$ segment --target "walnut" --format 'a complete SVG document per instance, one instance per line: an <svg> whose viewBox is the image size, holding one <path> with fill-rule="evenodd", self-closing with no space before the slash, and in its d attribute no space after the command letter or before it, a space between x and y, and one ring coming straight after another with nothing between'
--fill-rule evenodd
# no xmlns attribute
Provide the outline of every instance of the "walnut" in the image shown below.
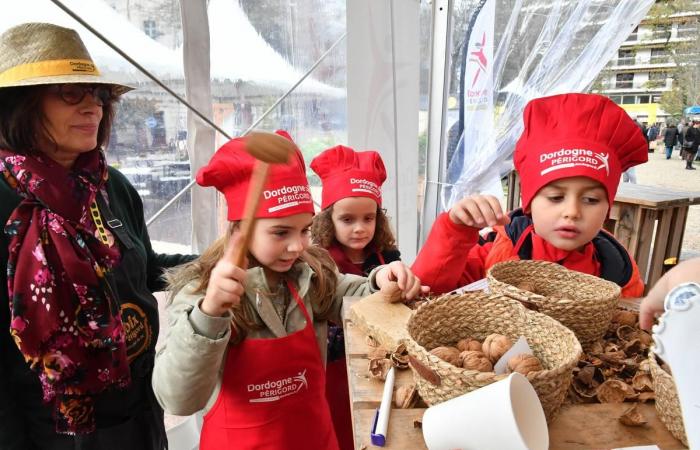
<svg viewBox="0 0 700 450"><path fill-rule="evenodd" d="M482 372L493 372L493 366L491 362L488 358L483 352L479 351L464 351L460 353L460 358L462 361L462 367L465 369L476 370Z"/></svg>
<svg viewBox="0 0 700 450"><path fill-rule="evenodd" d="M461 366L460 352L457 348L453 347L439 346L430 351L430 353L447 362L458 367Z"/></svg>
<svg viewBox="0 0 700 450"><path fill-rule="evenodd" d="M407 369L409 365L409 358L408 351L405 344L402 343L397 346L397 348L391 353L389 358L394 366L398 369Z"/></svg>
<svg viewBox="0 0 700 450"><path fill-rule="evenodd" d="M508 360L507 366L509 372L517 372L525 376L529 373L535 371L539 371L544 370L540 361L536 356L527 354L518 354Z"/></svg>
<svg viewBox="0 0 700 450"><path fill-rule="evenodd" d="M492 363L496 362L510 349L513 344L511 340L506 336L499 334L488 335L482 344L482 350L488 357Z"/></svg>
<svg viewBox="0 0 700 450"><path fill-rule="evenodd" d="M643 415L638 409L636 403L635 405L625 411L625 412L618 420L623 424L627 426L632 426L636 427L643 426L647 423Z"/></svg>
<svg viewBox="0 0 700 450"><path fill-rule="evenodd" d="M472 338L466 338L459 341L456 346L461 352L470 351L475 351L482 352L482 347L481 343L477 340Z"/></svg>
<svg viewBox="0 0 700 450"><path fill-rule="evenodd" d="M524 281L517 285L517 286L520 290L529 291L527 292L537 293L536 291L536 287L534 283L528 281Z"/></svg>
<svg viewBox="0 0 700 450"><path fill-rule="evenodd" d="M631 311L621 310L616 310L613 315L612 322L615 322L621 325L625 325L635 327L637 320L637 314Z"/></svg>
<svg viewBox="0 0 700 450"><path fill-rule="evenodd" d="M369 370L370 378L376 379L385 380L388 372L392 365L391 361L385 358L378 358L370 360L369 365Z"/></svg>
<svg viewBox="0 0 700 450"><path fill-rule="evenodd" d="M629 398L633 398L635 394L634 389L623 381L616 379L609 379L598 387L597 396L598 400L602 403L621 403Z"/></svg>
<svg viewBox="0 0 700 450"><path fill-rule="evenodd" d="M403 385L397 388L394 401L397 408L404 409L408 409L414 407L418 399L418 393L415 384L410 384L408 385Z"/></svg>

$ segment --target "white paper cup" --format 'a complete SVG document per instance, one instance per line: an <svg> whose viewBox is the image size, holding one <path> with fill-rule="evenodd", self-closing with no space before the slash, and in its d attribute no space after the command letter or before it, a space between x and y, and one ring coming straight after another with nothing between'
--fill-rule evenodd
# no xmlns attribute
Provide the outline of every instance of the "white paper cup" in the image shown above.
<svg viewBox="0 0 700 450"><path fill-rule="evenodd" d="M513 373L507 378L429 408L424 413L422 425L424 440L429 450L489 450L514 450L525 449L534 450L547 449L549 442L548 430L544 412L534 389L524 376L517 373Z"/></svg>

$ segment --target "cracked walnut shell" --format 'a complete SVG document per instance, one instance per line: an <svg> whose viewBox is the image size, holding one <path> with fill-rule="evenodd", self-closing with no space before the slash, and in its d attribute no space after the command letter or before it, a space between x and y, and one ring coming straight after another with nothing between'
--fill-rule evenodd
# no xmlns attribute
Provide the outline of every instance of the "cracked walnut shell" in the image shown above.
<svg viewBox="0 0 700 450"><path fill-rule="evenodd" d="M414 407L418 399L418 393L415 384L410 384L408 385L402 385L396 389L394 402L396 407L402 409L408 409Z"/></svg>

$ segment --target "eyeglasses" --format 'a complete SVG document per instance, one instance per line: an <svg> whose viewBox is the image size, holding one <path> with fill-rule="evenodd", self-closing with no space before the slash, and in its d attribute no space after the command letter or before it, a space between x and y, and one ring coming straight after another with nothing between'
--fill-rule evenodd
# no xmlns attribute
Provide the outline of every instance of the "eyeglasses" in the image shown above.
<svg viewBox="0 0 700 450"><path fill-rule="evenodd" d="M115 98L111 87L99 84L57 84L50 86L49 91L60 96L65 103L72 105L77 105L83 101L87 93L91 94L99 107L114 100Z"/></svg>

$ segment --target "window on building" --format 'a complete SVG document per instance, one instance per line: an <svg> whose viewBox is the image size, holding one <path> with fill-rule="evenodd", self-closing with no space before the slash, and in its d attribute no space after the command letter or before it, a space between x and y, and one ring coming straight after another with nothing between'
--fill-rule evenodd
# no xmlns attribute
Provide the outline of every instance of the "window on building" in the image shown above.
<svg viewBox="0 0 700 450"><path fill-rule="evenodd" d="M617 95L613 95L609 97L614 103L619 104L620 104L622 100L622 96Z"/></svg>
<svg viewBox="0 0 700 450"><path fill-rule="evenodd" d="M643 104L648 104L650 101L650 96L648 95L641 95L637 97L638 102L636 103Z"/></svg>
<svg viewBox="0 0 700 450"><path fill-rule="evenodd" d="M671 35L671 30L670 25L666 24L657 24L652 29L652 39L656 40L660 39L664 39L666 40L670 39Z"/></svg>
<svg viewBox="0 0 700 450"><path fill-rule="evenodd" d="M634 64L635 60L635 53L637 53L633 50L619 50L618 53L618 65L629 65Z"/></svg>
<svg viewBox="0 0 700 450"><path fill-rule="evenodd" d="M635 99L637 98L634 96L622 96L622 104L635 104Z"/></svg>
<svg viewBox="0 0 700 450"><path fill-rule="evenodd" d="M145 20L143 21L143 25L144 33L154 39L158 37L158 33L155 20Z"/></svg>
<svg viewBox="0 0 700 450"><path fill-rule="evenodd" d="M633 85L634 73L617 73L616 75L616 79L615 88L631 88Z"/></svg>
<svg viewBox="0 0 700 450"><path fill-rule="evenodd" d="M652 88L656 88L665 87L666 83L666 80L668 76L667 72L660 71L658 72L650 72L649 75L648 87Z"/></svg>
<svg viewBox="0 0 700 450"><path fill-rule="evenodd" d="M652 48L651 53L650 63L654 64L665 63L670 62L670 54L667 48Z"/></svg>
<svg viewBox="0 0 700 450"><path fill-rule="evenodd" d="M652 95L651 98L652 103L660 103L661 97L660 95Z"/></svg>

